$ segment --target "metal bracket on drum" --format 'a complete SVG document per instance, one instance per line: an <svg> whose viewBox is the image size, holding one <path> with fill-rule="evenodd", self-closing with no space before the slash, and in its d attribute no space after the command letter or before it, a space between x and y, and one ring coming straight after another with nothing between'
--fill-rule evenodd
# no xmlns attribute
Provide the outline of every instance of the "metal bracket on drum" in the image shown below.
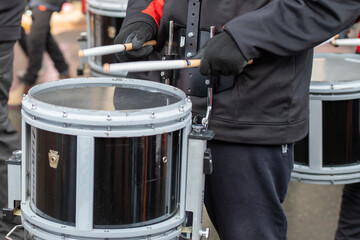
<svg viewBox="0 0 360 240"><path fill-rule="evenodd" d="M207 130L201 125L193 125L193 129L189 136L188 163L187 171L186 194L186 200L185 209L191 217L189 225L191 226L192 240L200 240L202 237L209 238L209 229L203 230L202 229L203 204L204 194L205 174L212 174L212 158L210 149L206 149L207 141L213 139L214 133L212 130Z"/></svg>
<svg viewBox="0 0 360 240"><path fill-rule="evenodd" d="M10 222L14 220L15 216L20 216L20 212L19 207L20 209L21 189L21 154L22 154L21 150L15 150L8 160L6 160L8 171L8 204L7 208L3 208L3 217L2 215L3 220Z"/></svg>

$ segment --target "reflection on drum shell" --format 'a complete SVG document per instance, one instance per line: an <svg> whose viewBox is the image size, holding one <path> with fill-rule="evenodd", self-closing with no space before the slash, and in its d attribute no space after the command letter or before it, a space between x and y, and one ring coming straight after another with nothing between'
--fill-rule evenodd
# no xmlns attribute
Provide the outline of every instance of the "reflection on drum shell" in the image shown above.
<svg viewBox="0 0 360 240"><path fill-rule="evenodd" d="M179 175L181 156L181 131L153 136L148 136L133 138L96 138L95 143L94 203L94 228L119 228L139 226L161 221L171 216L178 209L179 199L178 191L179 189Z"/></svg>

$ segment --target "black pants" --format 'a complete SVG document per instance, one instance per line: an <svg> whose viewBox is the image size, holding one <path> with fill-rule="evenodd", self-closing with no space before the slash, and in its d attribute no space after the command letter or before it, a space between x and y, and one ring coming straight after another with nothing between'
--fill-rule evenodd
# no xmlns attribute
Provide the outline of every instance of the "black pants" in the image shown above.
<svg viewBox="0 0 360 240"><path fill-rule="evenodd" d="M348 184L344 186L340 213L338 225L338 228L335 235L335 240L356 240L360 239L360 183L355 183L353 184Z"/></svg>
<svg viewBox="0 0 360 240"><path fill-rule="evenodd" d="M53 62L55 67L60 74L64 73L68 74L68 66L62 53L57 43L51 34L50 26L50 22L51 16L53 12L48 10L42 11L37 8L32 8L32 18L33 20L28 38L29 62L26 74L24 76L23 80L25 84L29 85L33 85L36 81L38 73L41 68L43 56L44 51L46 50L50 56Z"/></svg>
<svg viewBox="0 0 360 240"><path fill-rule="evenodd" d="M213 158L214 170L213 174L206 177L205 202L210 218L219 234L221 240L258 240L262 239L271 240L282 240L287 239L286 235L287 229L287 220L281 205L285 198L292 169L293 169L293 146L292 144L283 150L282 146L261 146L237 144L218 141L211 141L208 145L212 152Z"/></svg>
<svg viewBox="0 0 360 240"><path fill-rule="evenodd" d="M8 107L7 103L9 95L9 91L12 83L13 75L12 73L13 69L13 47L16 42L9 42L5 43L0 43L0 239L5 239L6 234L17 224L13 223L7 223L2 221L2 211L3 207L6 207L8 201L7 196L8 198L7 189L8 191L7 182L7 166L5 161L11 154L13 150L20 149L20 142L18 134L8 117ZM11 235L12 239L23 239L21 230L14 233L16 234Z"/></svg>

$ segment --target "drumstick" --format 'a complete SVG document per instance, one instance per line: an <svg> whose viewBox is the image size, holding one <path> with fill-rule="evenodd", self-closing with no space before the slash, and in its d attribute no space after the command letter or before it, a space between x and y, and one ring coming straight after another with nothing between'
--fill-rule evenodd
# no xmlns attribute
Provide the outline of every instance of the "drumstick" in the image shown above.
<svg viewBox="0 0 360 240"><path fill-rule="evenodd" d="M78 52L78 56L81 57L95 56L102 55L117 53L119 52L133 50L132 43L126 43L124 44L118 44L103 46L96 47L92 48L84 49L80 49ZM150 40L152 41L145 42L143 45L143 47L148 45L152 45L152 46L156 45L156 41L154 40Z"/></svg>
<svg viewBox="0 0 360 240"><path fill-rule="evenodd" d="M155 71L175 69L180 69L187 68L196 67L200 66L200 59L193 59L191 60L172 60L148 61L128 62L124 63L106 64L103 65L103 69L105 73L111 73L128 71L129 72L134 72Z"/></svg>
<svg viewBox="0 0 360 240"><path fill-rule="evenodd" d="M179 69L188 68L194 68L200 66L201 59L193 59L189 60L175 60L153 61L148 61L128 62L124 63L104 64L103 69L104 73L107 73L126 72L124 71L133 72L158 71L163 70ZM250 60L247 64L252 64L254 60Z"/></svg>
<svg viewBox="0 0 360 240"><path fill-rule="evenodd" d="M355 46L360 45L360 39L356 38L343 39L339 39L333 38L330 43L335 46Z"/></svg>

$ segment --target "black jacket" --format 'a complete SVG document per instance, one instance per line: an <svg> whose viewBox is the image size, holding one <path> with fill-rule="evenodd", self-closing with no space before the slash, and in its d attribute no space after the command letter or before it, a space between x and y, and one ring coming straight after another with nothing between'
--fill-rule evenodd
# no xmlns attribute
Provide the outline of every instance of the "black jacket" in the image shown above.
<svg viewBox="0 0 360 240"><path fill-rule="evenodd" d="M23 11L24 13L25 5L25 0L3 0L1 1L0 2L0 42L13 41L20 39L20 30L21 18Z"/></svg>
<svg viewBox="0 0 360 240"><path fill-rule="evenodd" d="M313 53L313 47L335 35L352 24L360 14L360 0L232 0L201 0L201 6L200 29L205 30L214 25L218 31L225 30L233 37L246 60L254 59L254 63L247 66L237 78L234 87L214 95L213 108L209 128L215 130L215 139L240 143L259 144L276 144L293 143L305 137L308 131L309 100L309 90ZM156 30L159 25L158 38L160 45L163 41L161 36L167 36L168 21L173 19L177 27L186 27L187 1L183 0L171 1L165 1L163 8L161 1L129 0L127 14L122 27L137 21L148 22ZM193 107L193 112L203 114L206 110L206 98L192 97ZM153 6L157 14L148 14L141 11ZM157 16L160 16L159 24L155 21Z"/></svg>

